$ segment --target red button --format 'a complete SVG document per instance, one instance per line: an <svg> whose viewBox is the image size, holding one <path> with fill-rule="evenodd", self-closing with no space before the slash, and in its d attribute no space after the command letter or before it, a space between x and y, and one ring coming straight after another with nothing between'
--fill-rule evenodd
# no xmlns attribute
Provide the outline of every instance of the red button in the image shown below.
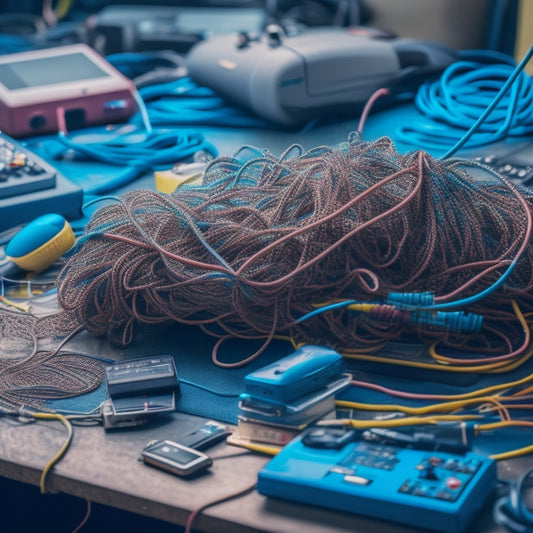
<svg viewBox="0 0 533 533"><path fill-rule="evenodd" d="M446 486L450 489L458 489L461 485L462 484L461 480L456 477L452 476L446 479Z"/></svg>

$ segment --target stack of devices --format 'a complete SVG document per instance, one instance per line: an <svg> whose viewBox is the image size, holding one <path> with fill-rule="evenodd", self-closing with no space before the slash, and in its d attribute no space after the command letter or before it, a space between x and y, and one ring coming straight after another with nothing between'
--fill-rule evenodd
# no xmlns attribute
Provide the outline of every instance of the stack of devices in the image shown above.
<svg viewBox="0 0 533 533"><path fill-rule="evenodd" d="M118 362L105 368L107 387L110 398L102 403L102 415L104 428L109 429L136 426L144 424L157 415L170 412L175 410L176 395L180 393L179 381L174 359L172 355L165 355Z"/></svg>
<svg viewBox="0 0 533 533"><path fill-rule="evenodd" d="M244 391L240 398L238 413L238 432L229 438L235 441L242 439L252 442L284 445L309 424L319 419L334 416L335 410L335 395L350 384L352 378L351 374L343 373L344 358L337 352L325 347L313 345L304 345L292 354L245 376Z"/></svg>

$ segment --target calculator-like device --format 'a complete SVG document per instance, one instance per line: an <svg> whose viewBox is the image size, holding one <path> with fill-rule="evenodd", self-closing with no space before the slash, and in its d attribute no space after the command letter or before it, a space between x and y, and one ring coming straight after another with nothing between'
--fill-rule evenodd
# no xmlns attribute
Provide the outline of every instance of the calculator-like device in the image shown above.
<svg viewBox="0 0 533 533"><path fill-rule="evenodd" d="M19 143L4 134L0 136L0 198L5 198L49 188L54 187L56 183L56 177L57 171L47 163L25 148Z"/></svg>
<svg viewBox="0 0 533 533"><path fill-rule="evenodd" d="M22 143L0 131L0 231L32 220L36 217L48 213L57 213L69 219L75 219L80 217L83 197L82 189L66 178L52 165L40 157Z"/></svg>

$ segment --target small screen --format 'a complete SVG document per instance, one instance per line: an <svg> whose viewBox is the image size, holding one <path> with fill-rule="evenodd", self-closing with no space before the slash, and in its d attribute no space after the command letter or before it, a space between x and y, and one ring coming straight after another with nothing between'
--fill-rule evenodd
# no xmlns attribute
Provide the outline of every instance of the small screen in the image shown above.
<svg viewBox="0 0 533 533"><path fill-rule="evenodd" d="M152 452L171 460L176 463L185 465L198 458L198 455L195 454L183 449L172 446L166 443L162 443L154 448L153 447Z"/></svg>
<svg viewBox="0 0 533 533"><path fill-rule="evenodd" d="M110 76L84 54L79 52L62 55L45 57L0 64L0 82L9 90L13 90L72 82Z"/></svg>

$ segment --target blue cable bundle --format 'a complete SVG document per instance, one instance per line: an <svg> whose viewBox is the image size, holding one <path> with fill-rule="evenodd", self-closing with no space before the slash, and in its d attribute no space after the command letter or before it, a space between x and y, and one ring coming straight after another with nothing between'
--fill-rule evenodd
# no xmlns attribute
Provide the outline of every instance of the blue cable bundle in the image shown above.
<svg viewBox="0 0 533 533"><path fill-rule="evenodd" d="M173 166L177 162L193 156L199 152L208 152L213 158L218 154L215 147L206 141L201 133L181 131L169 128L149 131L143 134L136 131L122 134L101 142L86 143L78 143L69 139L64 133L60 132L58 137L63 146L87 157L117 167L121 167L125 170L103 183L92 186L88 184L83 187L85 194L94 195L106 194L131 182L149 170L166 169Z"/></svg>
<svg viewBox="0 0 533 533"><path fill-rule="evenodd" d="M446 69L438 80L428 81L419 88L414 103L425 119L400 127L397 132L398 140L418 146L447 149L455 143L469 141L469 146L474 147L492 143L510 136L523 136L533 133L533 80L523 69L532 54L531 49L518 66L513 58L505 54L493 51L478 50L461 52L462 59ZM475 130L465 139L465 134L475 125Z"/></svg>
<svg viewBox="0 0 533 533"><path fill-rule="evenodd" d="M146 104L150 120L153 124L162 125L179 125L198 124L249 128L260 127L273 127L264 121L237 107L231 105L210 89L196 85L190 78L185 77L171 82L152 85L140 89L139 91Z"/></svg>
<svg viewBox="0 0 533 533"><path fill-rule="evenodd" d="M234 127L272 127L272 125L231 104L218 95L211 89L197 85L187 74L182 57L175 53L164 51L156 52L121 53L109 55L105 58L123 74L134 81L145 104L149 119L152 124L161 126L208 125Z"/></svg>
<svg viewBox="0 0 533 533"><path fill-rule="evenodd" d="M215 158L218 154L216 147L207 141L202 133L170 127L153 128L142 98L138 92L135 95L139 111L130 123L111 129L97 127L83 131L83 141L70 138L65 131L60 131L54 138L36 139L32 148L46 159L59 160L64 158L85 159L101 162L114 168L124 169L118 175L114 175L102 182L93 183L91 179L81 185L86 196L107 194L130 183L147 172L153 170L167 169L179 162L193 159L194 155L200 153L207 154L207 158ZM140 127L134 122L142 122Z"/></svg>

